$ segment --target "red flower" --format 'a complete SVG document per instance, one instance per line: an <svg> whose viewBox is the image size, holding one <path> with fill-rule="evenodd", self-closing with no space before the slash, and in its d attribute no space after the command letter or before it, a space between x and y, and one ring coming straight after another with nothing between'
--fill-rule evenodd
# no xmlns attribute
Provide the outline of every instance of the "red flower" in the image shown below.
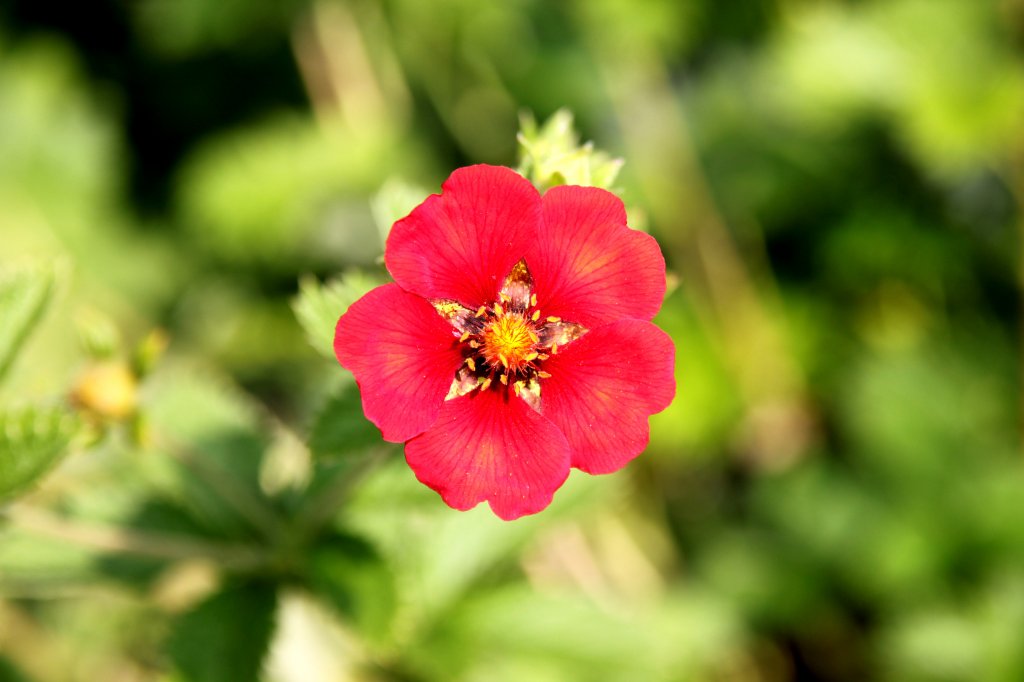
<svg viewBox="0 0 1024 682"><path fill-rule="evenodd" d="M618 470L643 450L649 439L648 416L667 407L674 395L674 346L667 335L649 322L659 309L665 292L665 264L656 241L648 235L628 228L623 203L611 193L592 187L561 186L541 196L527 180L508 168L479 165L456 170L442 187L393 227L385 248L385 264L396 282L376 288L354 304L338 321L333 345L339 362L356 376L365 414L390 442L406 442L406 459L420 481L433 489L453 508L466 510L485 500L500 518L511 519L545 509L573 466L594 475Z"/></svg>

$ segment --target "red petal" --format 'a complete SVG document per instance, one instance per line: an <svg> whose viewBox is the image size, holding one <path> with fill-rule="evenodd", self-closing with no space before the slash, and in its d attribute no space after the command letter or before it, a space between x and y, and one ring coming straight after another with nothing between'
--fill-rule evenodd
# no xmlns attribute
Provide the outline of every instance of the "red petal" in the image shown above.
<svg viewBox="0 0 1024 682"><path fill-rule="evenodd" d="M666 289L664 259L655 240L648 235L628 228L624 206L618 197L602 189L590 187L560 186L550 190L543 197L544 224L526 259L534 280L539 304L545 315L553 315L591 327L623 318L651 320L660 308Z"/></svg>
<svg viewBox="0 0 1024 682"><path fill-rule="evenodd" d="M447 505L465 511L486 500L496 515L508 521L544 509L568 475L570 464L570 450L565 438L554 425L515 396L506 397L499 391L487 390L446 401L436 424L425 433L409 441L406 446L406 459L419 480L439 493Z"/></svg>
<svg viewBox="0 0 1024 682"><path fill-rule="evenodd" d="M539 194L529 182L509 168L478 165L456 170L443 185L441 194L430 196L407 217L395 223L386 243L385 262L396 282L408 291L430 299L443 298L454 299L471 308L492 302L513 266L523 257L528 244L536 241L541 211Z"/></svg>
<svg viewBox="0 0 1024 682"><path fill-rule="evenodd" d="M403 442L423 432L435 422L462 359L451 326L440 317L428 301L406 292L393 283L374 289L353 304L339 320L335 329L334 350L341 365L353 372L360 387L364 411L368 419L381 429L384 439L394 442Z"/></svg>
<svg viewBox="0 0 1024 682"><path fill-rule="evenodd" d="M649 439L648 416L667 408L675 393L674 364L674 345L669 336L648 321L626 319L593 329L545 362L543 367L552 377L541 382L541 406L543 414L565 434L573 450L572 466L593 474L607 473L618 470L645 448Z"/></svg>

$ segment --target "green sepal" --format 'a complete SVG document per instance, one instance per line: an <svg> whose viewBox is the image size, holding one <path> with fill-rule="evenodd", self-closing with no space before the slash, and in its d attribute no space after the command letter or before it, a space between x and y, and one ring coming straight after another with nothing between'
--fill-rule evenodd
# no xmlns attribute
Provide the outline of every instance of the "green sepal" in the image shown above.
<svg viewBox="0 0 1024 682"><path fill-rule="evenodd" d="M613 191L616 178L624 162L621 158L614 158L602 151L596 150L590 142L580 144L578 135L574 127L572 113L563 108L551 116L541 127L529 113L521 117L521 129L517 136L520 162L517 170L534 184L542 192L555 186L566 185L592 186Z"/></svg>

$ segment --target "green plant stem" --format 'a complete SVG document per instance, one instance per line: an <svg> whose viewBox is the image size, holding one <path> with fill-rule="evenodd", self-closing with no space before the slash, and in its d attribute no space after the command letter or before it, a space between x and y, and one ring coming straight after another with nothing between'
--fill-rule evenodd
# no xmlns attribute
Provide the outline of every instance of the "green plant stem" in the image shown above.
<svg viewBox="0 0 1024 682"><path fill-rule="evenodd" d="M309 499L299 510L296 528L296 536L306 541L333 518L354 486L369 473L385 461L390 448L380 447L372 450L354 467L345 469L337 473L322 491Z"/></svg>
<svg viewBox="0 0 1024 682"><path fill-rule="evenodd" d="M0 518L24 530L59 540L102 551L124 553L169 560L208 559L229 570L253 570L267 565L271 558L263 551L255 547L218 543L183 537L179 535L114 527L71 520L46 511L21 505L17 505L4 511Z"/></svg>
<svg viewBox="0 0 1024 682"><path fill-rule="evenodd" d="M1017 327L1024 332L1024 132L1017 141L1009 166L1005 173L1004 180L1009 188L1016 204L1017 213L1015 224L1017 235L1016 273L1019 292L1019 301L1020 319ZM1022 435L1021 439L1024 443L1024 400L1018 405L1019 417L1019 428ZM1024 333L1022 333L1020 346L1021 364L1020 382L1024 383Z"/></svg>
<svg viewBox="0 0 1024 682"><path fill-rule="evenodd" d="M229 504L257 530L265 533L274 541L281 540L287 533L286 526L276 511L257 495L253 494L218 466L209 463L208 459L182 445L164 441L170 455L205 481Z"/></svg>

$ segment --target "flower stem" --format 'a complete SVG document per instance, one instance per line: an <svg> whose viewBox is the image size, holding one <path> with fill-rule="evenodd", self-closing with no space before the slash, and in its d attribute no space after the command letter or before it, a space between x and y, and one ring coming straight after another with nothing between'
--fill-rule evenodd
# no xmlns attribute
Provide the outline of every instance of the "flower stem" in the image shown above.
<svg viewBox="0 0 1024 682"><path fill-rule="evenodd" d="M380 447L372 450L357 464L346 467L336 473L325 487L317 494L308 499L299 511L295 531L297 536L306 539L314 534L334 516L356 484L383 462L390 448Z"/></svg>
<svg viewBox="0 0 1024 682"><path fill-rule="evenodd" d="M264 532L272 540L279 540L288 533L284 523L276 511L261 498L246 488L221 468L204 457L183 445L165 441L169 454L208 484L230 505L258 531Z"/></svg>
<svg viewBox="0 0 1024 682"><path fill-rule="evenodd" d="M115 527L77 521L65 518L44 510L18 505L5 510L0 517L23 530L100 551L124 553L167 560L208 559L229 570L252 570L266 565L270 560L265 552L255 547L211 542L172 534Z"/></svg>

